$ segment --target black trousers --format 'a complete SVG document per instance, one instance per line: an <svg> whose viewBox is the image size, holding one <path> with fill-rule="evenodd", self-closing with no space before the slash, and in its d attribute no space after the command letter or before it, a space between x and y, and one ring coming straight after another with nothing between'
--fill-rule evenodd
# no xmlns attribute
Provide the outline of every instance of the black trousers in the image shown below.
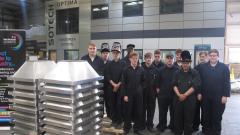
<svg viewBox="0 0 240 135"><path fill-rule="evenodd" d="M173 130L174 126L174 119L173 104L173 99L172 97L164 96L158 96L158 100L159 116L159 125L158 123L157 127L159 130L163 130L167 128L167 113L169 110L170 114L170 121L169 125L171 129L172 128Z"/></svg>
<svg viewBox="0 0 240 135"><path fill-rule="evenodd" d="M111 89L109 97L110 101L109 99L110 107L110 113L113 124L114 123L120 124L123 120L122 115L122 101L121 92L119 91L115 92L114 93Z"/></svg>
<svg viewBox="0 0 240 135"><path fill-rule="evenodd" d="M206 135L221 135L221 126L222 116L224 112L225 108L225 104L222 104L221 99L221 97L210 98L206 98L204 96L202 101L203 119L203 124L205 132Z"/></svg>
<svg viewBox="0 0 240 135"><path fill-rule="evenodd" d="M197 100L196 103L194 119L193 124L193 129L199 129L199 127L202 122L201 118L202 120L202 116L201 113L202 115L201 110L201 101Z"/></svg>
<svg viewBox="0 0 240 135"><path fill-rule="evenodd" d="M110 90L108 86L105 86L107 84L104 84L103 90L104 92L103 99L104 97L104 102L100 103L105 105L105 109L107 116L107 117L111 118L112 117L110 111Z"/></svg>
<svg viewBox="0 0 240 135"><path fill-rule="evenodd" d="M142 129L141 127L142 125L142 119L143 103L143 97L142 92L139 92L132 94L128 96L128 102L124 102L124 129L125 131L129 131L132 127L131 123L133 120L134 125L133 126L134 131L138 131Z"/></svg>
<svg viewBox="0 0 240 135"><path fill-rule="evenodd" d="M192 135L193 129L192 131L192 126L194 115L196 103L196 96L194 95L190 95L188 98L181 102L182 101L179 101L178 97L175 96L174 99L174 129L175 135L182 135L183 131L184 133L184 135Z"/></svg>
<svg viewBox="0 0 240 135"><path fill-rule="evenodd" d="M143 115L142 120L143 120L142 124L143 124L142 128L144 129L145 127L149 128L153 128L154 124L153 125L153 120L155 111L156 101L156 93L151 88L147 89L149 88L143 90Z"/></svg>

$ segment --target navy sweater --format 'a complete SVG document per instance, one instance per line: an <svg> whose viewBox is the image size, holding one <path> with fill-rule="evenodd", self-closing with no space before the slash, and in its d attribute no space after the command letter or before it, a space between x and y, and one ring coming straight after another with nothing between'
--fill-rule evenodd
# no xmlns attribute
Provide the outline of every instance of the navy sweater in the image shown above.
<svg viewBox="0 0 240 135"><path fill-rule="evenodd" d="M227 97L231 96L230 95L230 72L227 66L224 64L220 62L219 61L215 67L211 67L210 62L207 63L203 64L199 67L199 71L201 78L202 82L201 91L203 96L206 97L210 98L226 96Z"/></svg>

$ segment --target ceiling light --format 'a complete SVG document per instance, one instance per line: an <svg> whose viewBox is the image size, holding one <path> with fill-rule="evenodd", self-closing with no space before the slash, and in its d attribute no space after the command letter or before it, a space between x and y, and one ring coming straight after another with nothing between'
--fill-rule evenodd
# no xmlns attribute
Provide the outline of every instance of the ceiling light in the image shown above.
<svg viewBox="0 0 240 135"><path fill-rule="evenodd" d="M104 7L102 7L101 10L108 10L108 7L106 6Z"/></svg>
<svg viewBox="0 0 240 135"><path fill-rule="evenodd" d="M100 9L98 8L93 8L93 11L100 11Z"/></svg>
<svg viewBox="0 0 240 135"><path fill-rule="evenodd" d="M131 2L126 4L126 5L130 6L135 5L138 3L136 2Z"/></svg>

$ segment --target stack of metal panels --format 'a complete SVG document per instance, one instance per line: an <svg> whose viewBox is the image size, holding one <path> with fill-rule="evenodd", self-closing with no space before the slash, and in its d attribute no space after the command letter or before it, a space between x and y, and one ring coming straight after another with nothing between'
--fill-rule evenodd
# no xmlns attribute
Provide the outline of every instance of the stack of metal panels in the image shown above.
<svg viewBox="0 0 240 135"><path fill-rule="evenodd" d="M101 120L102 112L98 111L103 107L99 104L102 100L99 96L103 92L97 88L102 87L102 84L98 82L104 78L99 76L93 68L85 61L61 61L57 64L56 68L46 75L42 80L44 83L43 87L40 88L41 94L41 106L43 110L39 112L44 118L40 121L43 125L41 130L44 134L49 135L83 135L88 134L90 135L99 134L100 124Z"/></svg>
<svg viewBox="0 0 240 135"><path fill-rule="evenodd" d="M24 135L34 134L38 134L39 124L38 103L38 84L39 78L41 78L48 72L53 69L56 65L56 63L52 61L26 61L21 67L14 75L8 79L13 80L13 84L11 86L13 89L13 109L16 111L10 115L14 120L15 125L12 130L13 130L13 134Z"/></svg>

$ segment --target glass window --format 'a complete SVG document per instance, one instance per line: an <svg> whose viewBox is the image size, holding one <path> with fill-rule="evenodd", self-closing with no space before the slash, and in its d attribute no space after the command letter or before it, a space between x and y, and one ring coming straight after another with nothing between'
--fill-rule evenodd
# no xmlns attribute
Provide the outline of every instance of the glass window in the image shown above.
<svg viewBox="0 0 240 135"><path fill-rule="evenodd" d="M160 14L172 14L179 13L183 13L183 10L184 0L160 0Z"/></svg>
<svg viewBox="0 0 240 135"><path fill-rule="evenodd" d="M79 58L79 50L74 50L76 49L72 50L64 50L64 60L78 60Z"/></svg>
<svg viewBox="0 0 240 135"><path fill-rule="evenodd" d="M109 9L108 5L93 5L91 10L92 14L92 19L99 19L108 18L109 14L108 11L109 13Z"/></svg>
<svg viewBox="0 0 240 135"><path fill-rule="evenodd" d="M143 1L141 0L136 0L134 1L129 1L123 2L123 17L139 16L142 16L143 14Z"/></svg>
<svg viewBox="0 0 240 135"><path fill-rule="evenodd" d="M56 24L57 28L56 30L57 34L71 34L78 33L79 31L79 8L69 8L71 9L67 9L57 10L56 13Z"/></svg>

